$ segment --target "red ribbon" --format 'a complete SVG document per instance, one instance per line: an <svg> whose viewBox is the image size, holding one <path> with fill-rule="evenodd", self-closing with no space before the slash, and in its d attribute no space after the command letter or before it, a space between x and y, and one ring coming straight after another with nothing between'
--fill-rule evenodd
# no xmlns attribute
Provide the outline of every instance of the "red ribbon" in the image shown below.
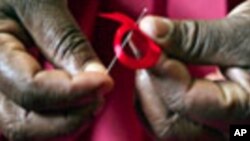
<svg viewBox="0 0 250 141"><path fill-rule="evenodd" d="M130 18L123 14L119 13L111 13L107 14L101 14L101 18L102 17L116 21L120 23L121 23L121 25L116 32L114 39L114 48L115 54L121 63L129 68L133 69L137 69L148 68L152 67L156 64L159 59L161 53L161 49L157 46L155 42L153 41L139 29L136 23ZM122 47L122 41L125 35L131 31L133 31L133 33L132 38L133 42L139 51L141 51L142 55L140 58L131 57L131 56L126 54Z"/></svg>

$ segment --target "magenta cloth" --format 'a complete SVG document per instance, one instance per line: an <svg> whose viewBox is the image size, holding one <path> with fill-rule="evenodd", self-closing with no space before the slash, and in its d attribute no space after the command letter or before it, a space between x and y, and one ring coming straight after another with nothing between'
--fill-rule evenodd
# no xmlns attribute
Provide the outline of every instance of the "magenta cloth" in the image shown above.
<svg viewBox="0 0 250 141"><path fill-rule="evenodd" d="M112 37L116 29L117 25L107 20L101 19L97 17L98 12L105 12L116 11L123 12L134 18L136 18L144 7L148 7L150 13L177 19L215 19L224 17L227 11L227 4L226 0L102 0L69 0L69 5L72 12L81 28L87 35L101 59L106 65L110 62L112 57L114 56L112 48ZM141 124L136 114L134 107L134 72L117 63L111 72L112 76L116 82L114 90L108 95L106 104L101 114L89 130L85 132L77 132L67 137L61 137L53 141L130 141L152 141L152 140L147 132ZM207 74L214 71L216 67L195 67L190 67L190 71L194 76L202 77ZM47 62L45 66L52 68ZM233 2L229 4L237 4Z"/></svg>
<svg viewBox="0 0 250 141"><path fill-rule="evenodd" d="M116 83L114 91L109 94L107 105L92 127L92 131L90 133L89 140L94 141L142 141L151 140L149 136L143 128L139 121L133 106L134 77L134 73L128 69L119 64L117 64L113 69L111 73ZM146 0L142 1L128 0L106 0L104 3L100 4L100 12L110 12L115 11L127 13L127 14L135 19L144 7L148 7L150 12L151 13L172 18L190 18L200 19L204 18L209 19L214 19L223 17L226 13L226 4L225 0L192 0L192 4L189 0L172 0L168 1L162 0ZM111 57L114 56L112 47L113 36L118 25L108 20L98 19L96 23L92 41L97 53L106 65L111 61ZM214 71L214 67L206 67L198 68L192 67L191 69L192 74L201 77L210 72Z"/></svg>

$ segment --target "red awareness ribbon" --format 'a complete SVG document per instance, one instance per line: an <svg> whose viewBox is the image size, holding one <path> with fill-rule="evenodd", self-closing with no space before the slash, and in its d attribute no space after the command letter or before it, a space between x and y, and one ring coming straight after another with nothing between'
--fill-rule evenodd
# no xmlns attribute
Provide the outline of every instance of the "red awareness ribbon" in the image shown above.
<svg viewBox="0 0 250 141"><path fill-rule="evenodd" d="M117 58L122 64L129 68L134 69L140 69L153 67L157 62L158 61L161 54L161 50L156 44L153 40L152 40L140 30L135 21L130 18L127 16L121 13L115 12L116 13L101 14L100 16L120 23L121 25L117 30L115 34L113 45L114 45L114 51ZM133 31L132 39L134 44L137 48L142 54L139 58L131 57L131 55L126 54L122 46L122 42L123 38L131 31Z"/></svg>

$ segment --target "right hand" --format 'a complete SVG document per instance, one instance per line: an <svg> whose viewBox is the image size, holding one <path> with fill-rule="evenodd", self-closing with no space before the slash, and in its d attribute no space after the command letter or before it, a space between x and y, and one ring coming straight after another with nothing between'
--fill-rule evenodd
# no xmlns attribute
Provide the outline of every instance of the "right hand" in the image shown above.
<svg viewBox="0 0 250 141"><path fill-rule="evenodd" d="M203 133L201 126L197 124L196 128L192 128L194 121L199 123L206 124L212 123L215 120L223 121L224 123L231 124L235 121L242 121L242 119L249 119L250 115L250 75L249 71L250 63L249 58L250 52L249 48L250 40L250 1L248 0L237 7L224 19L209 21L181 20L172 20L162 17L149 16L141 20L140 25L141 30L157 43L163 52L162 57L156 65L148 70L138 70L136 82L138 98L141 104L139 108L150 128L157 137L163 139L173 135L181 135L185 133L184 137L191 136L196 136L199 130L198 134ZM215 81L203 78L196 78L190 75L185 63L189 63L203 65L217 65L221 70L221 76L217 77L219 81Z"/></svg>
<svg viewBox="0 0 250 141"><path fill-rule="evenodd" d="M100 62L87 40L81 33L74 21L67 8L67 4L66 0L0 0L0 129L7 138L11 140L31 140L48 138L66 134L77 129L83 124L88 124L93 118L93 116L100 106L103 101L103 94L111 90L113 83L111 78L106 74L106 70ZM57 68L49 71L44 70L35 58L32 57L27 51L26 46L32 43L39 48L43 55Z"/></svg>

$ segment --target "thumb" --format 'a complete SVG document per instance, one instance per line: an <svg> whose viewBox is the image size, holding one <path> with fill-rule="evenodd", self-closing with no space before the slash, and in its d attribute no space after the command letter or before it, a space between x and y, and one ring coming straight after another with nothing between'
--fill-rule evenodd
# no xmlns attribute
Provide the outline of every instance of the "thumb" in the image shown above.
<svg viewBox="0 0 250 141"><path fill-rule="evenodd" d="M219 20L204 21L176 20L170 20L166 18L161 17L149 16L144 18L140 23L140 28L150 37L169 55L189 63L197 63L217 65L226 67L231 66L250 66L249 57L250 53L250 49L247 47L250 43L250 32L249 28L250 22L250 1L246 1L246 2L236 8L227 18Z"/></svg>
<svg viewBox="0 0 250 141"><path fill-rule="evenodd" d="M81 32L79 28L70 13L67 7L67 0L45 0L41 1L25 0L20 1L12 1L12 5L14 8L18 17L22 23L28 31L32 37L36 44L48 59L58 67L65 69L71 73L75 73L79 71L86 71L92 70L96 71L105 72L104 68L99 61L90 44L85 36Z"/></svg>

